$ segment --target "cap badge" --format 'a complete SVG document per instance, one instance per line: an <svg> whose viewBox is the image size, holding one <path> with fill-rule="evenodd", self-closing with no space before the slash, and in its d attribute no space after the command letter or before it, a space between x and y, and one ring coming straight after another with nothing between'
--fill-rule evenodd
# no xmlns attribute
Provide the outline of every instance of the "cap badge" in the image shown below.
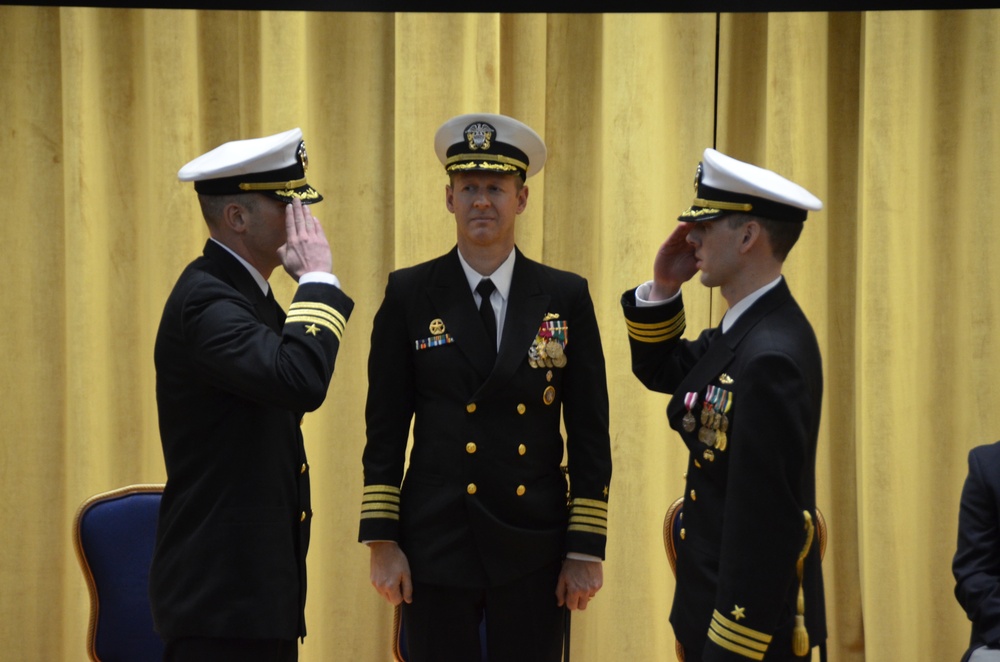
<svg viewBox="0 0 1000 662"><path fill-rule="evenodd" d="M694 181L694 189L697 194L699 185L702 175L702 165L699 161L698 167L697 165Z"/></svg>
<svg viewBox="0 0 1000 662"><path fill-rule="evenodd" d="M495 128L489 124L484 122L478 122L468 126L465 130L465 136L468 142L469 149L474 151L479 150L487 150L491 147L491 142L496 132Z"/></svg>
<svg viewBox="0 0 1000 662"><path fill-rule="evenodd" d="M304 171L308 169L308 157L304 141L301 141L299 144L297 154L299 159L302 164Z"/></svg>

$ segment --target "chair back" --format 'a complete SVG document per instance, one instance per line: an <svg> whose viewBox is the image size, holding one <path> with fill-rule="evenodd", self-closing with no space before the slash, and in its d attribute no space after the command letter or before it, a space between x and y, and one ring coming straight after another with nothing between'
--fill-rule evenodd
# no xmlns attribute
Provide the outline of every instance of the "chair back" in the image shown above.
<svg viewBox="0 0 1000 662"><path fill-rule="evenodd" d="M164 485L160 484L144 484L124 487L92 496L81 505L74 519L74 545L90 593L90 617L87 636L88 655L93 662L159 662L162 658L164 646L154 629L148 595L148 581L160 501Z"/></svg>

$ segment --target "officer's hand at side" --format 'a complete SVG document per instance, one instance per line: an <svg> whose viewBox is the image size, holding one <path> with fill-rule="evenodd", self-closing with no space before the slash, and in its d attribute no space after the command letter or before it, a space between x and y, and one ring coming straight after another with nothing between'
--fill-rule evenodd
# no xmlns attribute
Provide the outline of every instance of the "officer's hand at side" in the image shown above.
<svg viewBox="0 0 1000 662"><path fill-rule="evenodd" d="M586 609L588 601L593 598L603 585L603 564L599 561L588 561L573 559L564 559L562 569L557 583L556 592L558 606L566 606L569 610Z"/></svg>
<svg viewBox="0 0 1000 662"><path fill-rule="evenodd" d="M304 205L297 198L293 203L286 206L285 222L286 230L286 243L278 249L278 255L286 272L297 281L305 273L316 271L332 273L332 257L329 244L321 225L312 215L308 205Z"/></svg>
<svg viewBox="0 0 1000 662"><path fill-rule="evenodd" d="M654 273L653 286L650 293L651 300L659 300L669 298L677 293L682 283L691 279L697 272L693 246L687 242L687 236L694 224L690 223L679 223L677 227L659 248L654 261Z"/></svg>
<svg viewBox="0 0 1000 662"><path fill-rule="evenodd" d="M404 601L408 603L412 603L412 583L409 565L406 556L395 542L373 542L369 544L370 550L370 576L371 582L379 594L383 596L389 603L395 606Z"/></svg>

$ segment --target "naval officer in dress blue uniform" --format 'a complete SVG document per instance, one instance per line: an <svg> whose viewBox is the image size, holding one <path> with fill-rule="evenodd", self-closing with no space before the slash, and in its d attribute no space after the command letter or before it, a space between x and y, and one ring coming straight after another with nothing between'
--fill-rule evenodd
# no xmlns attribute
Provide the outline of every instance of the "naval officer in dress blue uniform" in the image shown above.
<svg viewBox="0 0 1000 662"><path fill-rule="evenodd" d="M165 660L182 662L288 662L298 659L297 639L305 635L306 558L312 517L308 465L300 425L303 413L318 408L326 397L340 343L353 304L333 274L330 245L308 206L323 198L306 180L307 155L301 131L296 128L276 135L226 143L191 161L179 171L179 180L193 182L210 235L203 254L184 270L167 300L157 334L154 353L158 415L167 479L162 499L150 577L150 594L155 627L166 643ZM287 315L275 301L267 279L280 266L299 284Z"/></svg>
<svg viewBox="0 0 1000 662"><path fill-rule="evenodd" d="M782 263L799 236L808 212L821 209L820 201L803 188L773 172L706 149L696 175L696 199L654 257L653 280L623 293L622 303L630 341L633 372L648 389L672 395L666 417L689 450L681 537L676 564L677 583L670 620L688 661L800 660L825 641L826 629L819 546L815 533L815 466L823 384L820 352L811 326L794 299L782 274ZM705 330L693 341L682 339L686 320L680 286L699 272L702 285L718 289L729 306L719 327Z"/></svg>
<svg viewBox="0 0 1000 662"><path fill-rule="evenodd" d="M968 471L962 490L959 511L957 544L952 566L955 583L955 596L971 622L970 645L962 658L962 662L1000 662L1000 441L973 447L967 455Z"/></svg>
<svg viewBox="0 0 1000 662"><path fill-rule="evenodd" d="M536 131L508 116L479 113L450 118L436 133L435 150L449 177L444 203L456 220L457 245L445 255L391 274L372 330L366 415L367 441L363 456L364 490L359 539L371 546L371 583L391 604L402 604L410 660L460 662L480 659L479 625L485 612L487 655L492 662L556 662L560 657L565 609L584 609L602 585L611 466L605 362L596 316L585 278L531 261L515 247L515 221L528 202L526 179L541 170L546 148ZM407 443L412 421L413 445L404 479ZM560 466L566 451L568 476Z"/></svg>

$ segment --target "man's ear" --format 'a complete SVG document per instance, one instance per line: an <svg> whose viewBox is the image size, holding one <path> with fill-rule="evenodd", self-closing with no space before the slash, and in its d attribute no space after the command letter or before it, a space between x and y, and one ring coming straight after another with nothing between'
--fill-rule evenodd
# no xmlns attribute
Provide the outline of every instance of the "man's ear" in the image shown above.
<svg viewBox="0 0 1000 662"><path fill-rule="evenodd" d="M446 196L446 207L450 213L454 213L454 190L452 185L448 184L445 188Z"/></svg>
<svg viewBox="0 0 1000 662"><path fill-rule="evenodd" d="M518 192L518 203L516 213L519 214L525 210L527 203L529 192L527 185L522 185L521 189Z"/></svg>
<svg viewBox="0 0 1000 662"><path fill-rule="evenodd" d="M247 223L245 208L241 205L236 203L230 203L225 206L222 215L224 227L229 230L236 233L241 233L245 231Z"/></svg>
<svg viewBox="0 0 1000 662"><path fill-rule="evenodd" d="M745 253L752 249L758 242L762 241L761 236L763 233L763 227L755 220L750 220L742 225L741 230L740 253Z"/></svg>

